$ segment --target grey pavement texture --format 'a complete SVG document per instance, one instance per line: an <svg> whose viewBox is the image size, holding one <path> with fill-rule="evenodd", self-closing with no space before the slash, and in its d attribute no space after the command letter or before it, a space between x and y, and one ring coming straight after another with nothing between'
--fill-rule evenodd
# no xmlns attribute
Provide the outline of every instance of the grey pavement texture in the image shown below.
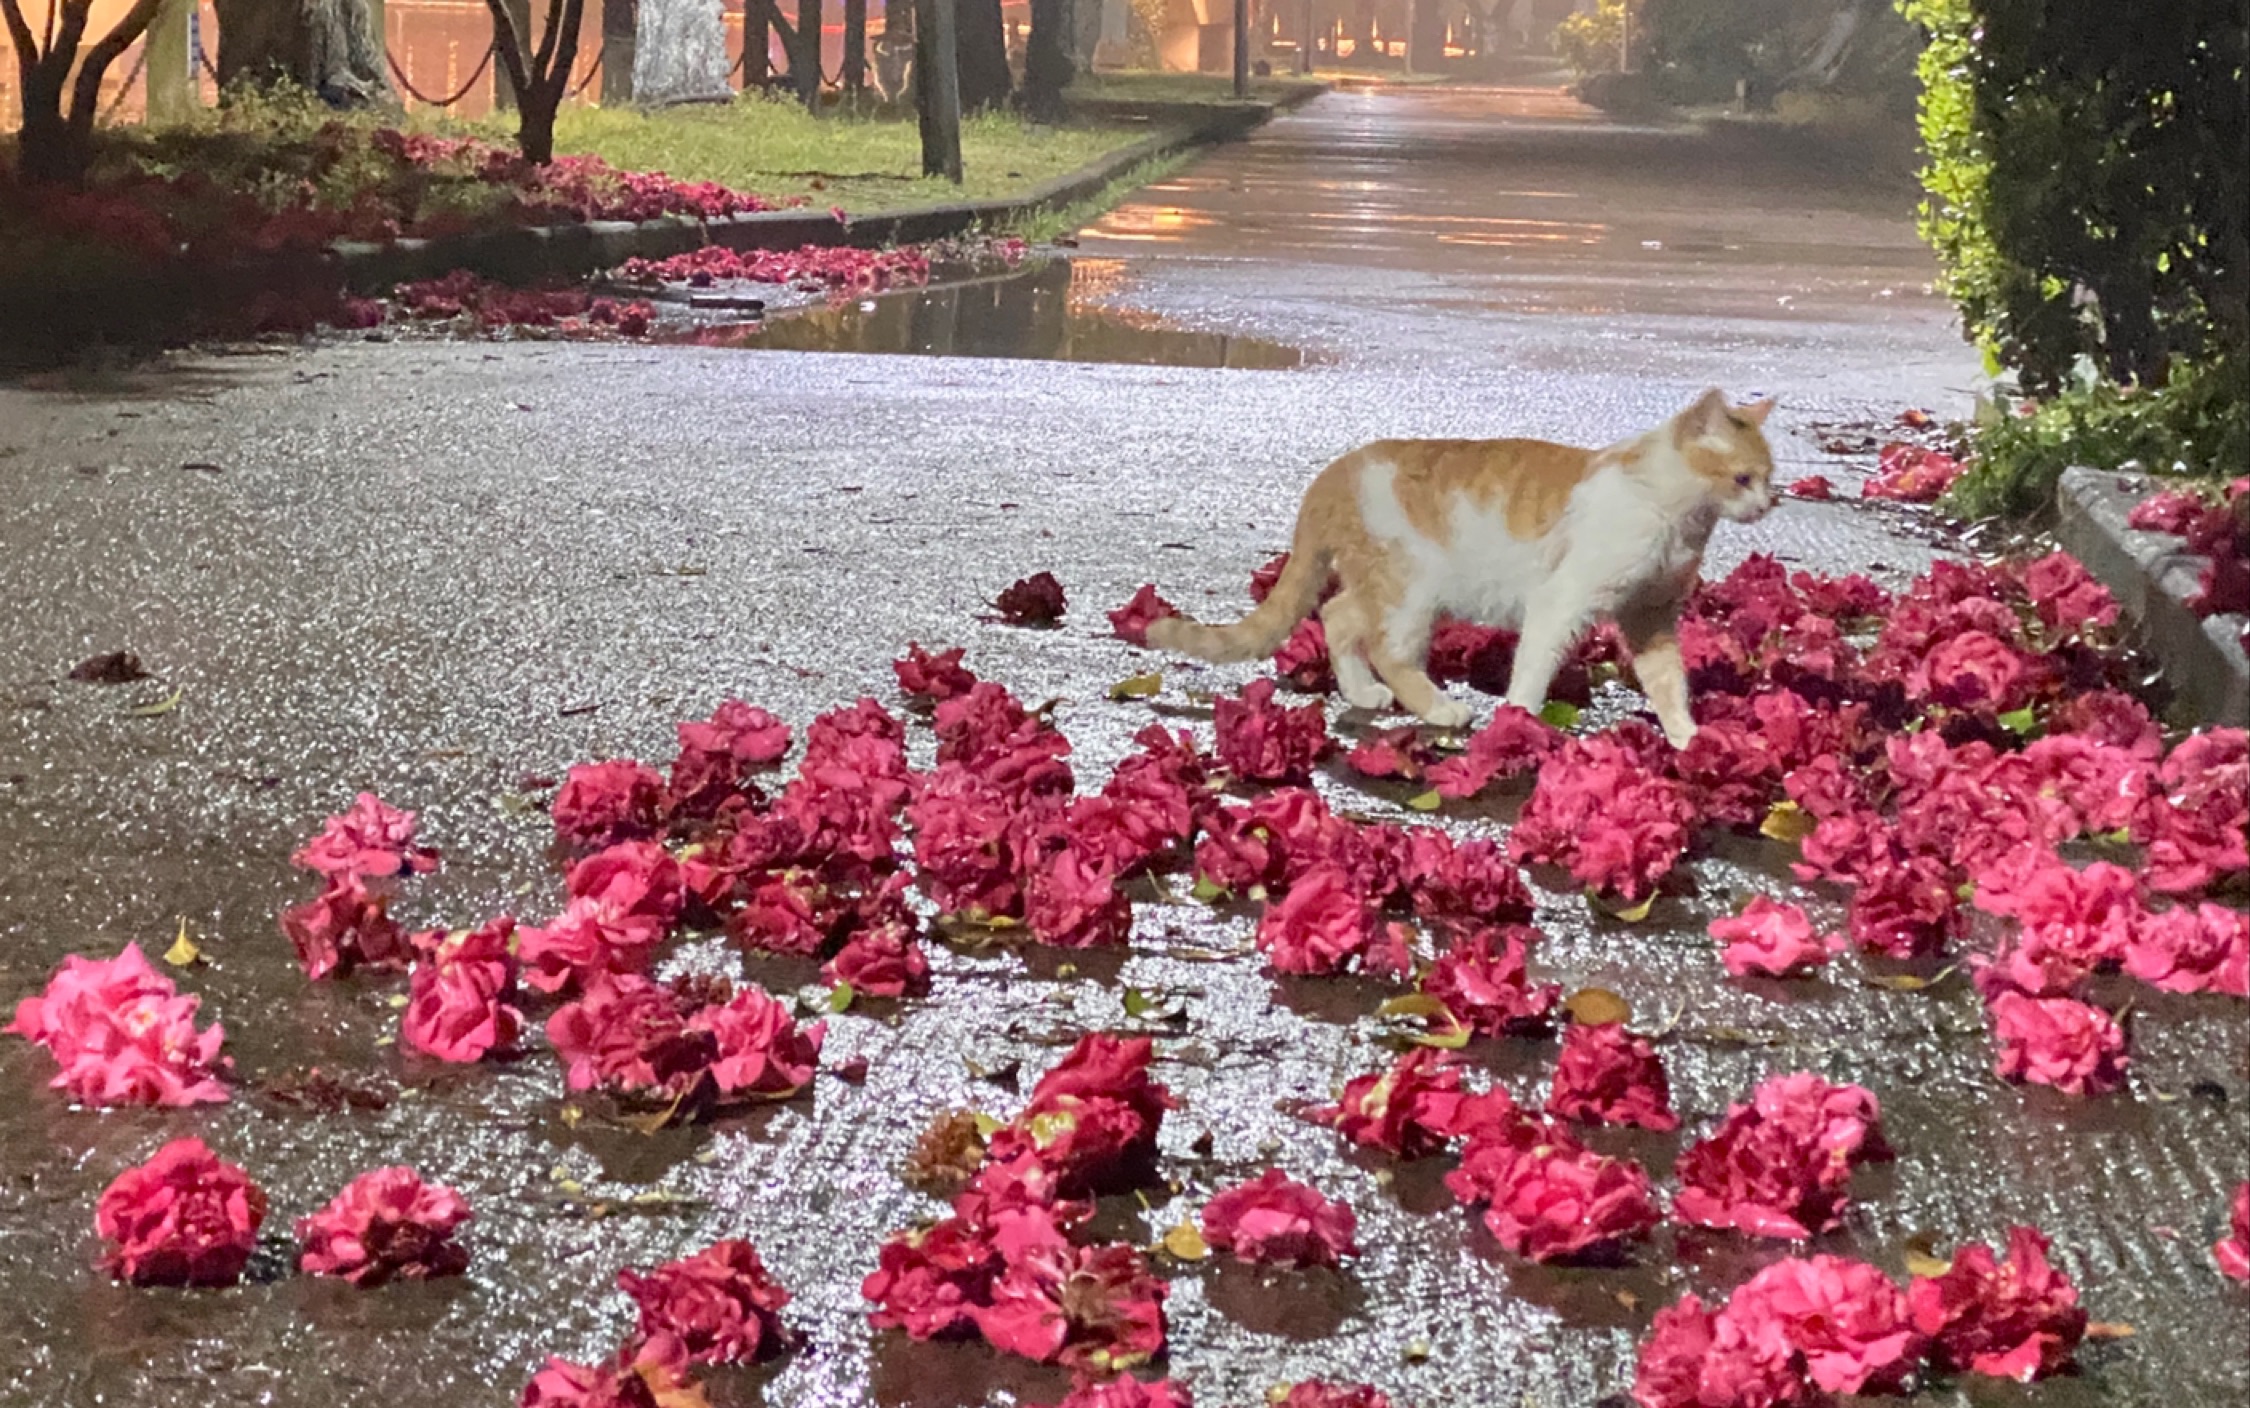
<svg viewBox="0 0 2250 1408"><path fill-rule="evenodd" d="M319 1116L253 1096L198 1113L72 1111L44 1087L44 1054L0 1042L0 1404L502 1405L546 1355L604 1356L631 1327L613 1273L746 1235L788 1287L809 1346L778 1365L713 1380L722 1406L1052 1402L1065 1380L974 1346L918 1346L868 1331L857 1287L882 1236L938 1209L893 1174L916 1131L948 1105L1011 1113L1019 1096L970 1073L1018 1058L1035 1075L1079 1029L1124 1027L1127 987L1185 1000L1187 1023L1161 1032L1159 1073L1187 1102L1165 1125L1165 1168L1185 1189L1105 1206L1104 1227L1147 1240L1270 1159L1358 1209L1366 1253L1348 1275L1299 1283L1204 1265L1172 1279L1170 1366L1208 1408L1251 1408L1272 1382L1311 1374L1374 1381L1406 1408L1591 1404L1622 1389L1649 1315L1687 1289L1724 1291L1779 1248L1665 1232L1626 1269L1539 1269L1499 1253L1439 1185L1442 1161L1391 1170L1276 1109L1388 1061L1365 984L1275 981L1243 955L1254 915L1147 899L1129 953L936 948L932 997L833 1021L829 1057L868 1056L870 1077L743 1120L649 1137L565 1107L553 1057L455 1072L400 1059L387 982L304 983L273 918L314 889L286 855L360 787L419 810L448 861L400 906L409 926L552 914L561 896L544 815L509 805L523 776L606 755L670 758L673 724L736 694L801 724L864 693L895 700L888 664L908 640L969 646L969 664L1032 703L1055 697L1082 784L1098 782L1154 710L1103 693L1152 661L1110 637L1100 614L1149 579L1190 608L1222 616L1285 535L1297 493L1320 463L1377 435L1535 434L1599 443L1647 425L1709 384L1776 394L1783 470L1857 476L1817 453L1810 422L1965 408L1976 375L1911 234L1911 198L1684 131L1615 127L1544 92L1338 93L1140 195L1085 233L1078 270L1086 297L1322 350L1325 366L1269 372L532 343L335 345L181 359L141 375L0 391L0 918L0 999L31 993L64 953L165 946L183 915L212 962L188 975L247 1078L316 1066L405 1091L386 1111ZM1689 1135L1765 1075L1808 1066L1876 1090L1901 1159L1862 1178L1849 1226L1819 1244L1901 1271L1907 1239L1997 1239L2012 1220L2047 1226L2097 1318L2135 1324L2137 1338L2088 1347L2078 1379L1945 1389L1932 1402L2044 1405L2240 1402L2250 1301L2220 1285L2205 1256L2250 1142L2241 1006L2160 996L2141 1003L2132 1093L2091 1105L1994 1081L1979 1006L1959 978L1912 994L1863 985L1854 959L1794 991L1726 982L1702 927L1752 886L1798 897L1831 924L1841 906L1790 886L1775 846L1725 841L1695 867L1698 889L1627 929L1563 892L1543 896L1541 976L1623 992L1662 1045ZM188 1131L248 1166L274 1199L265 1276L225 1293L131 1292L92 1272L91 1204L114 1172ZM460 1188L477 1210L465 1279L368 1293L277 1274L285 1229L363 1168L394 1161ZM1798 501L1714 543L1713 573L1753 550L1898 581L1937 551L1912 515ZM1068 584L1072 613L1060 631L1019 632L978 620L999 587L1044 567ZM1543 1087L1552 1043L1503 1041L1471 1054L1524 1097ZM158 678L107 691L60 681L82 656L134 649ZM1160 707L1209 734L1182 687L1231 687L1252 670L1171 671ZM1321 779L1339 807L1400 818L1399 794ZM745 971L785 994L817 983L810 965L755 961ZM1682 1136L1626 1137L1663 1180ZM594 1218L585 1207L653 1191L684 1202ZM733 966L723 943L699 941L677 963ZM1495 835L1506 808L1446 823Z"/></svg>

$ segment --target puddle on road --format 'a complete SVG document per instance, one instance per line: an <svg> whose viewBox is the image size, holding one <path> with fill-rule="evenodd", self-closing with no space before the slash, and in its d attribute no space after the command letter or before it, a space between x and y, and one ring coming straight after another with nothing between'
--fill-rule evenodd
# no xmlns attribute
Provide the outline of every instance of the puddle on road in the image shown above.
<svg viewBox="0 0 2250 1408"><path fill-rule="evenodd" d="M1178 328L1152 315L1095 303L1091 297L1115 284L1115 261L1074 261L1057 257L1002 275L946 281L843 305L777 313L762 322L707 323L659 329L653 340L677 344L785 350L1048 360L1241 369L1293 369L1323 360L1307 350L1262 338Z"/></svg>

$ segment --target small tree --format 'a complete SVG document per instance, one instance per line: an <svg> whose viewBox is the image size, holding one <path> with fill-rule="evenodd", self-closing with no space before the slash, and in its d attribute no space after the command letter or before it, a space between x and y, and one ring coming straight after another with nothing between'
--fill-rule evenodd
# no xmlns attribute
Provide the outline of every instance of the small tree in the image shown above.
<svg viewBox="0 0 2250 1408"><path fill-rule="evenodd" d="M92 131L99 104L101 82L110 65L149 28L161 0L137 0L115 26L80 57L93 0L50 0L44 42L30 27L19 0L0 0L0 17L4 17L17 60L23 117L18 136L18 176L29 183L77 184L83 180L92 159Z"/></svg>
<svg viewBox="0 0 2250 1408"><path fill-rule="evenodd" d="M548 0L543 32L536 52L526 47L527 36L519 34L506 0L485 0L495 27L495 52L518 99L518 147L525 160L542 165L552 161L556 117L574 67L583 13L583 0Z"/></svg>

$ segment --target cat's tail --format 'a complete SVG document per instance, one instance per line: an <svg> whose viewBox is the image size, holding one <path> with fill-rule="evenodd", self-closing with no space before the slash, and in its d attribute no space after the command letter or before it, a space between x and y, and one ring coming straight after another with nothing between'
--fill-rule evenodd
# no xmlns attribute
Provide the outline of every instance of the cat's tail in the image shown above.
<svg viewBox="0 0 2250 1408"><path fill-rule="evenodd" d="M1149 624L1146 635L1151 647L1216 662L1247 661L1269 657L1287 640L1296 625L1315 610L1331 574L1331 554L1326 548L1298 543L1264 600L1240 621L1225 625L1206 625L1185 616L1164 617Z"/></svg>

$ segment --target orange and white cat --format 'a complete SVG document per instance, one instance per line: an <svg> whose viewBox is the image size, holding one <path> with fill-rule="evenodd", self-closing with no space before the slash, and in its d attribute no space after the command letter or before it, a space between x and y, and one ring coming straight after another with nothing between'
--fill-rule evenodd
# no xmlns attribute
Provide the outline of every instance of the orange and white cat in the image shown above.
<svg viewBox="0 0 2250 1408"><path fill-rule="evenodd" d="M1147 630L1151 646L1221 662L1268 657L1317 605L1340 691L1351 705L1376 711L1396 703L1441 728L1465 725L1473 710L1439 690L1424 669L1434 620L1442 613L1489 626L1521 627L1506 701L1536 713L1555 672L1582 632L1600 619L1617 622L1633 651L1635 672L1673 746L1684 747L1695 731L1675 628L1710 536L1719 520L1754 521L1774 506L1771 453L1761 429L1772 401L1734 409L1715 388L1660 427L1595 451L1534 440L1384 440L1364 446L1331 463L1312 483L1299 510L1289 562L1264 602L1234 625L1210 626L1180 616L1156 621ZM1340 590L1319 604L1333 574Z"/></svg>

